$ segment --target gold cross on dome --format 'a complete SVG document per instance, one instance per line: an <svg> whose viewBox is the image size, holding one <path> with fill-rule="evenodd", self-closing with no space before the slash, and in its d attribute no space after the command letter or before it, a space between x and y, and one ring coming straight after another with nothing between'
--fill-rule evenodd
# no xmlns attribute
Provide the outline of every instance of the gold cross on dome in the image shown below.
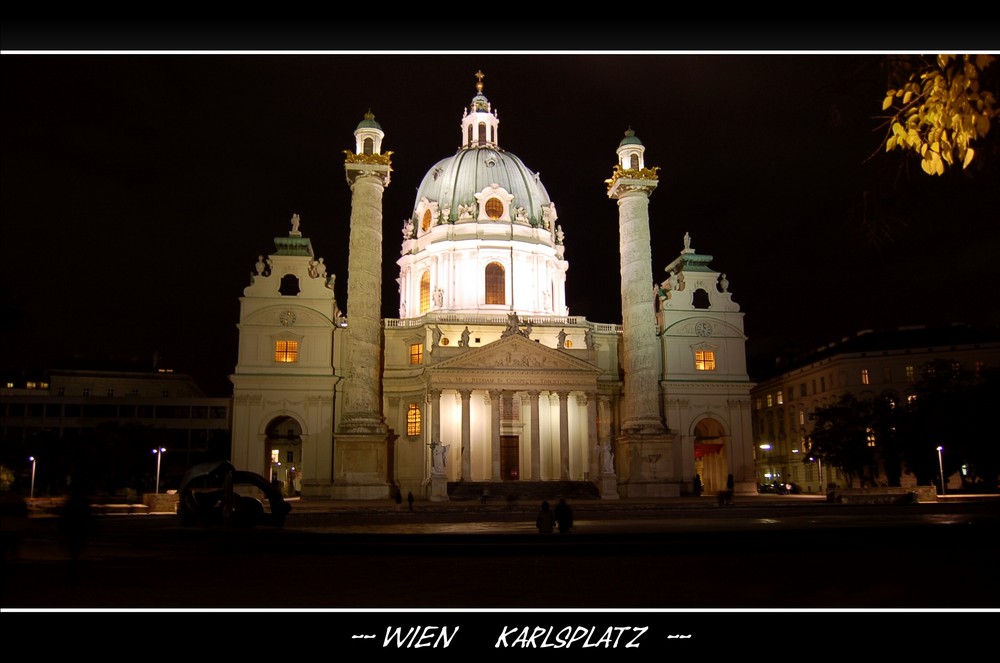
<svg viewBox="0 0 1000 663"><path fill-rule="evenodd" d="M484 75L481 70L477 70L476 75L477 81L476 88L478 92L482 92L483 86L483 82Z"/></svg>

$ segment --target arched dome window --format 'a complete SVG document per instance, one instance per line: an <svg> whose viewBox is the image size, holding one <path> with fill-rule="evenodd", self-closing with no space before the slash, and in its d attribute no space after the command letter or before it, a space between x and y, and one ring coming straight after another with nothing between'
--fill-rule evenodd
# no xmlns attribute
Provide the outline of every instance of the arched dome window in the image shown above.
<svg viewBox="0 0 1000 663"><path fill-rule="evenodd" d="M473 128L471 124L468 127L468 137L467 141L469 146L473 145L472 144L473 138Z"/></svg>
<svg viewBox="0 0 1000 663"><path fill-rule="evenodd" d="M496 197L492 197L486 201L485 208L485 212L488 217L493 220L497 220L502 216L504 207L502 201Z"/></svg>
<svg viewBox="0 0 1000 663"><path fill-rule="evenodd" d="M374 140L370 137L365 137L363 144L363 154L368 155L372 155L374 151Z"/></svg>
<svg viewBox="0 0 1000 663"><path fill-rule="evenodd" d="M424 314L429 310L430 302L430 276L428 271L424 271L421 277L420 284L420 314Z"/></svg>
<svg viewBox="0 0 1000 663"><path fill-rule="evenodd" d="M692 296L692 307L698 309L706 309L710 308L710 299L707 291L700 289L695 290Z"/></svg>
<svg viewBox="0 0 1000 663"><path fill-rule="evenodd" d="M630 166L629 164L630 169L637 170L639 167L639 159L637 154L632 154L630 157Z"/></svg>
<svg viewBox="0 0 1000 663"><path fill-rule="evenodd" d="M487 127L485 123L480 123L478 126L478 131L479 135L478 139L480 145L487 145Z"/></svg>
<svg viewBox="0 0 1000 663"><path fill-rule="evenodd" d="M423 215L421 222L421 231L426 232L430 229L432 220L432 215L430 209L426 209Z"/></svg>
<svg viewBox="0 0 1000 663"><path fill-rule="evenodd" d="M505 298L505 272L504 268L500 263L492 262L487 265L485 271L485 304L490 305L502 305L506 303Z"/></svg>

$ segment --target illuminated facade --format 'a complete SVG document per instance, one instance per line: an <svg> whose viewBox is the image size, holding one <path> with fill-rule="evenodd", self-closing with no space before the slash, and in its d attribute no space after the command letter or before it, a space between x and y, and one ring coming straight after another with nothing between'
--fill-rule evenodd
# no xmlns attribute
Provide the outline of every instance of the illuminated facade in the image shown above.
<svg viewBox="0 0 1000 663"><path fill-rule="evenodd" d="M659 175L644 163L644 147L630 130L620 144L607 195L618 203L622 264L623 324L597 322L570 313L566 300L566 233L539 175L499 145L497 116L484 94L481 76L461 123L461 146L454 155L437 161L422 179L411 215L403 222L398 270L399 318L373 321L380 311L381 193L389 183L391 153L382 150L383 130L369 113L355 131L355 150L346 152L345 169L352 192L352 222L346 317L341 315L328 277L294 219L290 236L275 238L276 252L261 261L241 301L239 364L234 374L234 461L239 467L266 473L275 447L295 458L303 494L318 497L383 498L397 488L423 498L445 501L458 484L570 481L592 484L601 497L668 496L690 492L696 471L708 490L723 488L730 473L741 491L755 490L742 314L729 291L726 277L709 267L711 257L692 250L689 235L663 282L655 285L651 272L647 205ZM275 424L294 428L282 433Z"/></svg>

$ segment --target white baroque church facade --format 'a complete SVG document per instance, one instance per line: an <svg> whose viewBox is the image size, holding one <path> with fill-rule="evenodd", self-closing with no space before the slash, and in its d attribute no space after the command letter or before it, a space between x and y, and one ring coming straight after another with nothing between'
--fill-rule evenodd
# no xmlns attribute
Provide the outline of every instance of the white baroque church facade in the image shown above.
<svg viewBox="0 0 1000 663"><path fill-rule="evenodd" d="M319 498L376 499L410 491L419 499L446 500L487 490L517 494L517 487L590 487L599 498L675 496L692 492L696 475L707 492L724 489L731 474L737 492L756 492L743 316L729 291L726 276L710 268L711 257L694 251L689 235L661 284L652 278L648 203L658 181L658 169L645 166L644 146L630 129L619 145L607 194L619 207L622 307L622 324L592 321L568 311L565 288L568 265L562 223L539 175L498 144L498 118L484 94L481 74L461 123L461 148L432 166L420 184L411 216L403 223L399 267L399 318L381 319L382 192L390 184L391 153L382 149L384 132L369 112L355 130L355 149L346 151L345 171L352 194L346 317L335 300L332 277L294 217L289 235L275 238L275 252L258 258L256 272L241 299L238 364L231 378L234 388L232 462L280 482L287 493Z"/></svg>

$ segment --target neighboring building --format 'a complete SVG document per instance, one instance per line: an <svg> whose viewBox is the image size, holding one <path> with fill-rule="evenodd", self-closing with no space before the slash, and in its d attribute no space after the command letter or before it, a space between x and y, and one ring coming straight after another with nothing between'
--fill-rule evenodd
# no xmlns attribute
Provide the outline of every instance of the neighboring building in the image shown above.
<svg viewBox="0 0 1000 663"><path fill-rule="evenodd" d="M887 393L898 403L905 402L914 383L921 378L921 366L931 361L944 359L972 370L1000 366L1000 332L956 325L946 328L904 327L891 331L864 330L801 356L776 362L770 377L760 380L753 390L753 433L758 481L762 484L795 482L807 492L823 492L829 482L845 487L844 479L835 469L810 460L808 453L808 439L812 426L811 414L818 408L835 403L847 392L861 399ZM913 476L904 473L903 485L913 485ZM956 486L960 485L959 477L953 477Z"/></svg>
<svg viewBox="0 0 1000 663"><path fill-rule="evenodd" d="M241 299L239 358L234 375L233 462L241 468L300 483L304 496L383 499L397 489L433 500L445 500L457 490L488 489L501 482L582 482L605 498L689 493L696 472L709 490L722 489L731 473L740 491L755 491L743 315L728 289L728 280L708 266L713 257L696 253L688 235L663 284L652 281L647 202L658 182L657 169L645 166L643 143L629 130L619 146L607 195L617 202L621 239L623 324L596 322L568 311L565 289L568 266L564 229L539 175L498 145L498 118L483 93L482 76L461 123L461 148L432 166L418 188L412 214L403 224L399 270L399 319L381 319L382 192L391 179L390 152L382 151L383 131L370 113L355 129L356 150L348 151L344 169L353 192L346 318L334 298L333 279L294 215L288 236L276 237L274 253L258 258L256 272Z"/></svg>
<svg viewBox="0 0 1000 663"><path fill-rule="evenodd" d="M0 424L5 447L39 455L44 444L82 440L99 428L111 425L136 431L138 439L128 443L143 445L141 452L150 456L148 468L137 468L138 472L150 472L155 466L151 452L154 447L165 447L161 478L179 475L190 466L199 462L227 457L230 446L231 399L207 397L190 376L165 369L151 370L83 370L55 369L28 376L22 374L5 376L0 388ZM64 481L64 477L53 477L56 482ZM44 465L52 459L38 459Z"/></svg>

